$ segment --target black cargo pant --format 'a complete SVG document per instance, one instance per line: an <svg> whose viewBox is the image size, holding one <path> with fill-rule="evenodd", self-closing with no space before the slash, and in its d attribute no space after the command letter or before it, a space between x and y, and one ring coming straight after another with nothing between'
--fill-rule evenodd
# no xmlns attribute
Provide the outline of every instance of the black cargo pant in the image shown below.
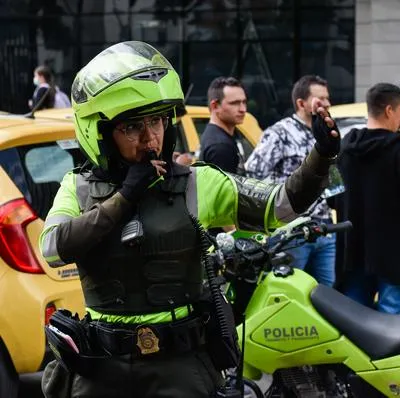
<svg viewBox="0 0 400 398"><path fill-rule="evenodd" d="M55 361L51 362L45 369L42 381L42 389L46 398L131 398L135 397L142 398L202 398L215 397L217 388L222 385L223 381L221 374L215 368L208 354L204 351L198 351L172 356L151 356L140 359L131 360L130 354L117 357L119 373L115 374L115 366L111 362L110 374L103 374L93 379L88 379L76 374L70 374Z"/></svg>

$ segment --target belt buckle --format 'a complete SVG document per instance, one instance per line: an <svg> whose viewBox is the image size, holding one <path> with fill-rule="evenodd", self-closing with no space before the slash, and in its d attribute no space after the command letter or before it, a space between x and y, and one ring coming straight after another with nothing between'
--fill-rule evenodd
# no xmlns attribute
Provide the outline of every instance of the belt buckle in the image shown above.
<svg viewBox="0 0 400 398"><path fill-rule="evenodd" d="M159 342L159 338L156 333L154 329L147 325L145 326L141 326L137 327L136 331L137 335L137 340L136 344L140 350L142 355L146 355L156 353L160 351Z"/></svg>

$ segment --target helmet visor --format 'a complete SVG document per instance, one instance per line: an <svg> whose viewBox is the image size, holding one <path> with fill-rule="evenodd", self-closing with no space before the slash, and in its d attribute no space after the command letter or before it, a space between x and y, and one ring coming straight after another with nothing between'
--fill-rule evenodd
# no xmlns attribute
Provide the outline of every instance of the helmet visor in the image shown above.
<svg viewBox="0 0 400 398"><path fill-rule="evenodd" d="M133 41L116 44L106 49L90 61L79 73L75 79L72 86L72 96L75 102L80 103L87 101L87 94L93 97L107 87L124 78L146 71L154 69L168 69L173 70L172 66L166 58L161 53L151 46L146 43Z"/></svg>

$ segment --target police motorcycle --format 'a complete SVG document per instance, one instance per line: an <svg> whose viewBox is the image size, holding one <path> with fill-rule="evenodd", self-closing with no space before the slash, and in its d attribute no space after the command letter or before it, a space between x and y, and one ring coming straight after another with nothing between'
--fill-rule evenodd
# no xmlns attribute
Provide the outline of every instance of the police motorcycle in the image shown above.
<svg viewBox="0 0 400 398"><path fill-rule="evenodd" d="M227 296L234 307L236 319L240 323L237 329L244 356L242 367L244 379L251 382L256 397L375 397L400 396L400 316L385 314L366 307L343 295L334 289L317 283L315 279L300 269L294 269L291 265L291 257L283 251L291 246L291 242L313 242L320 236L344 230L351 227L350 221L334 224L321 224L309 217L301 217L277 230L269 239L263 234L241 235L218 234L216 241L219 247L217 257L223 257L221 270L227 282L225 286ZM267 374L272 375L272 381L265 392L256 385Z"/></svg>

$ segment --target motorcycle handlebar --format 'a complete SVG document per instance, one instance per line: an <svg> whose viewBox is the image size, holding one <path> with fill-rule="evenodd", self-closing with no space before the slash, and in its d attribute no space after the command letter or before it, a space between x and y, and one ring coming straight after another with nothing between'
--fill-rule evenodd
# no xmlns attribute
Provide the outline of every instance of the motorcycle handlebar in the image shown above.
<svg viewBox="0 0 400 398"><path fill-rule="evenodd" d="M346 230L352 227L352 224L349 220L335 224L326 224L322 223L318 224L306 223L281 240L274 248L274 252L276 252L284 247L292 241L297 238L302 239L307 242L314 242L320 236L325 236L330 233L341 232Z"/></svg>
<svg viewBox="0 0 400 398"><path fill-rule="evenodd" d="M336 223L338 224L325 224L324 227L324 232L325 234L339 232L347 230L352 228L352 224L350 220L349 222L347 219L347 221Z"/></svg>
<svg viewBox="0 0 400 398"><path fill-rule="evenodd" d="M258 260L268 255L273 255L281 250L283 250L293 241L298 238L307 242L313 242L320 236L325 236L330 233L340 232L351 228L353 224L349 221L346 221L335 224L316 223L312 220L309 220L303 224L298 225L294 230L287 234L273 236L269 238L267 242L256 245L248 249L240 249L239 251L240 255L246 260ZM222 233L217 236L216 241L218 247L221 248L224 255L234 252L235 242L233 237L225 233Z"/></svg>
<svg viewBox="0 0 400 398"><path fill-rule="evenodd" d="M215 244L220 249L219 254L219 266L225 262L224 275L239 275L245 280L249 279L248 273L249 269L255 269L260 266L266 269L282 264L286 264L289 261L288 256L279 256L279 254L292 247L296 247L306 242L315 242L318 237L325 236L330 233L340 232L352 228L352 224L349 220L335 224L329 224L319 223L309 218L289 229L280 231L265 240L261 240L249 238L238 238L239 245L236 244L236 240L230 234L222 233L217 236Z"/></svg>

